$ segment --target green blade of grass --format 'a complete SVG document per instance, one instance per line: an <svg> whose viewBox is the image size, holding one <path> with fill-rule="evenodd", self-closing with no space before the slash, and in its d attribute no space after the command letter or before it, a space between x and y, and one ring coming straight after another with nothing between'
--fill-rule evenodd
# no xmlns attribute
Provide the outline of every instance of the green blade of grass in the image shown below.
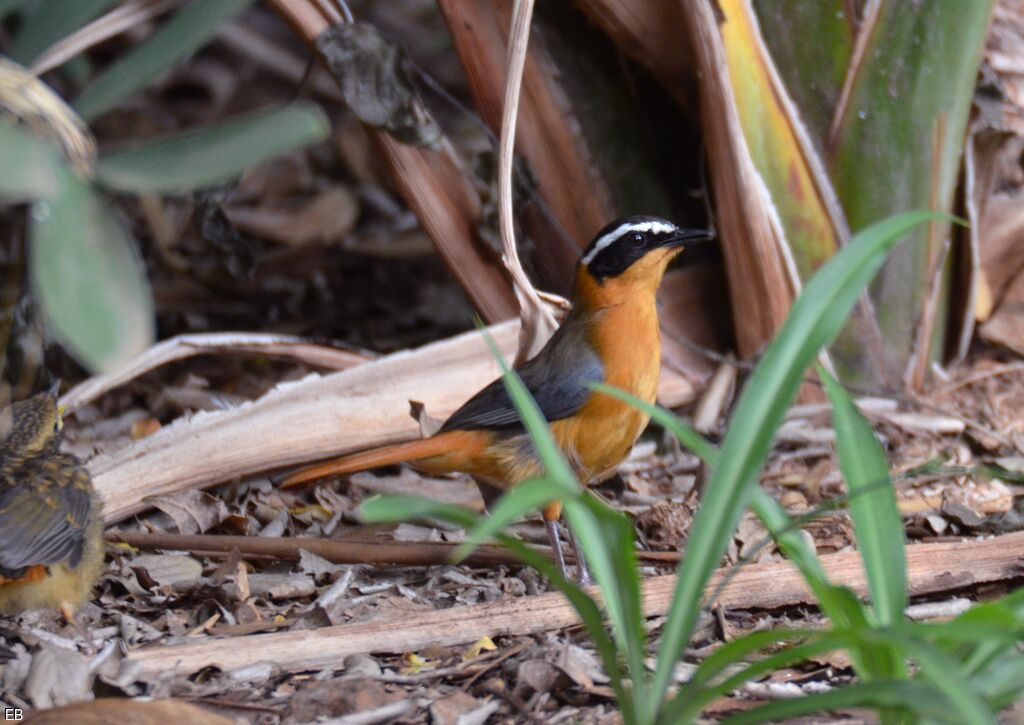
<svg viewBox="0 0 1024 725"><path fill-rule="evenodd" d="M996 722L995 714L986 702L972 687L968 679L962 671L959 663L937 648L917 638L897 635L888 630L886 636L905 653L917 661L921 669L921 676L932 682L938 690L944 694L958 714L957 721L974 725L983 725Z"/></svg>
<svg viewBox="0 0 1024 725"><path fill-rule="evenodd" d="M438 518L467 529L478 524L482 517L474 511L464 507L442 503L429 499L416 496L400 495L376 495L362 502L358 509L363 520L368 523L386 523L406 521L416 519Z"/></svg>
<svg viewBox="0 0 1024 725"><path fill-rule="evenodd" d="M492 338L484 331L485 338L503 371L503 381L551 481L560 489L566 517L579 542L590 569L603 594L603 601L614 631L627 658L633 679L634 694L641 723L648 720L645 710L652 706L644 691L646 686L643 667L644 636L637 569L634 559L631 574L627 562L632 553L632 530L624 537L616 514L583 499L584 494L551 432L546 420L519 376L508 367ZM618 550L627 545L630 551L624 553Z"/></svg>
<svg viewBox="0 0 1024 725"><path fill-rule="evenodd" d="M971 685L986 698L991 707L998 710L1020 701L1024 688L1024 658L1014 645L1013 650L1004 650L1002 656L991 661L985 671L972 678Z"/></svg>
<svg viewBox="0 0 1024 725"><path fill-rule="evenodd" d="M627 674L622 668L618 650L614 641L605 630L604 619L596 602L579 587L566 579L549 560L512 537L501 535L497 539L526 564L534 568L567 598L579 615L589 636L597 649L616 695L623 721L627 725L640 722L636 709L636 699L626 687Z"/></svg>
<svg viewBox="0 0 1024 725"><path fill-rule="evenodd" d="M779 646L796 642L804 642L810 639L818 639L822 633L804 629L779 628L750 633L724 643L705 658L694 673L687 687L696 687L708 684L718 675L730 667L757 652L770 646Z"/></svg>
<svg viewBox="0 0 1024 725"><path fill-rule="evenodd" d="M742 513L751 499L752 490L777 428L796 393L805 370L818 351L837 336L858 297L883 263L887 251L917 224L938 216L930 212L913 212L876 223L860 232L812 277L796 301L776 340L771 344L747 384L736 407L720 458L693 522L663 634L651 694L655 701L663 700L674 666L690 637L701 607L700 594L725 550Z"/></svg>
<svg viewBox="0 0 1024 725"><path fill-rule="evenodd" d="M111 151L100 158L96 166L96 179L100 184L117 191L136 194L159 194L192 191L217 185L234 179L248 168L290 150L319 142L329 135L330 125L319 105L308 102L296 102L279 108L242 115L225 121L151 140L123 149Z"/></svg>
<svg viewBox="0 0 1024 725"><path fill-rule="evenodd" d="M527 514L534 512L564 495L545 477L523 482L504 493L490 512L488 516L484 517L468 532L467 539L456 548L453 557L453 561L461 561L486 540L492 537L511 523Z"/></svg>
<svg viewBox="0 0 1024 725"><path fill-rule="evenodd" d="M495 538L527 565L533 567L557 589L563 593L577 612L599 653L621 708L624 722L630 725L637 722L633 699L625 686L626 676L620 665L619 650L604 628L604 619L596 603L579 587L565 579L550 560L521 542L502 533ZM423 518L436 518L468 529L479 524L482 517L465 508L413 496L375 496L364 502L359 509L363 519L368 522L387 522Z"/></svg>
<svg viewBox="0 0 1024 725"><path fill-rule="evenodd" d="M480 329L493 355L501 367L503 383L518 412L551 481L566 494L574 495L580 493L580 487L560 448L555 440L544 416L521 379L508 365L492 337L485 329Z"/></svg>
<svg viewBox="0 0 1024 725"><path fill-rule="evenodd" d="M717 683L705 681L684 687L664 710L660 722L667 723L690 722L697 718L701 711L719 697L724 696L746 683L764 675L826 653L846 649L857 648L857 634L849 631L835 631L815 632L805 631L804 635L805 641L766 656L746 666ZM733 641L741 643L737 648L728 650L716 661L716 667L727 667L739 664L748 653L741 654L745 648L744 638L766 633L757 632Z"/></svg>
<svg viewBox="0 0 1024 725"><path fill-rule="evenodd" d="M646 673L644 662L646 635L641 601L640 572L635 552L633 525L626 516L613 510L594 496L585 494L565 500L565 514L576 536L583 554L602 592L603 599L619 648L625 655L629 671L633 679L633 693L640 722L651 722L658 706L646 697Z"/></svg>
<svg viewBox="0 0 1024 725"><path fill-rule="evenodd" d="M144 42L129 52L124 54L84 89L74 102L73 107L85 120L92 121L188 57L216 36L222 24L238 16L253 0L195 0L179 11Z"/></svg>
<svg viewBox="0 0 1024 725"><path fill-rule="evenodd" d="M755 487L751 500L751 507L779 546L784 555L796 565L814 593L822 609L838 628L852 628L865 619L865 611L849 589L832 585L815 551L800 534L799 528L776 501L759 487ZM674 434L684 446L693 452L712 468L716 465L721 452L715 446L669 411L649 403L619 389L605 384L592 384L596 390L620 399L647 413L654 421ZM867 673L868 669L859 650L854 649L850 654L858 673ZM722 586L729 580L727 576Z"/></svg>
<svg viewBox="0 0 1024 725"><path fill-rule="evenodd" d="M902 620L907 605L903 523L898 508L895 494L891 486L874 486L873 482L890 480L888 463L870 425L835 379L819 365L817 371L831 402L840 466L850 493L849 507L877 621L883 626L890 626Z"/></svg>
<svg viewBox="0 0 1024 725"><path fill-rule="evenodd" d="M954 723L958 722L949 709L948 699L939 691L922 683L904 680L888 680L855 684L820 693L792 699L780 700L731 716L724 721L727 725L752 725L798 717L814 713L831 711L846 708L871 707L889 710L907 707L920 716L927 716L939 722Z"/></svg>

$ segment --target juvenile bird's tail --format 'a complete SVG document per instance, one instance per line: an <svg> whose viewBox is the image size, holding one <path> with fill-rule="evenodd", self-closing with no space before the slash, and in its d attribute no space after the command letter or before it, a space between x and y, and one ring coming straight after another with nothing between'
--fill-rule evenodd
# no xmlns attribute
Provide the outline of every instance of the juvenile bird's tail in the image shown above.
<svg viewBox="0 0 1024 725"><path fill-rule="evenodd" d="M471 454L474 441L467 439L468 431L450 431L419 440L355 453L300 469L282 478L281 482L282 488L290 488L332 476L344 475L379 467L455 454ZM444 464L437 470L458 470L458 464L449 466ZM435 466L427 466L430 470Z"/></svg>

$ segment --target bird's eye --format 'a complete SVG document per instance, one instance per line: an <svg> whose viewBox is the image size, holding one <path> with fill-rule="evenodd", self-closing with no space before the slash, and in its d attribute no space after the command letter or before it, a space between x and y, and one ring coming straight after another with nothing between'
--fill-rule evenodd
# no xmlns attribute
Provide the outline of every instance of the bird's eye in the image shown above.
<svg viewBox="0 0 1024 725"><path fill-rule="evenodd" d="M630 237L630 241L632 245L637 247L642 246L645 242L645 238L643 234L639 232L634 232Z"/></svg>

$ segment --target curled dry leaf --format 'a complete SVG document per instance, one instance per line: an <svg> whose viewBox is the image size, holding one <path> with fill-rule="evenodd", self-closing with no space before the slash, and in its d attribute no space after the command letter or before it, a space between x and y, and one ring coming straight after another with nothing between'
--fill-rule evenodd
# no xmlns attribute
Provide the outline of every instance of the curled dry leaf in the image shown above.
<svg viewBox="0 0 1024 725"><path fill-rule="evenodd" d="M191 534L202 533L224 521L230 514L227 505L220 499L198 490L188 490L173 494L150 497L145 502L168 514L174 521L180 534Z"/></svg>

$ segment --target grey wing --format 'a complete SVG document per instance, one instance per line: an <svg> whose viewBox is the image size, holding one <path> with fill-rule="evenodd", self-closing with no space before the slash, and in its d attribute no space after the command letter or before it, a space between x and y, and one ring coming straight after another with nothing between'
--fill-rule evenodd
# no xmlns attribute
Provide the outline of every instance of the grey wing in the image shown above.
<svg viewBox="0 0 1024 725"><path fill-rule="evenodd" d="M35 476L33 487L20 482L10 485L0 484L0 576L14 578L21 575L27 566L46 565L68 561L73 567L80 559L83 548L86 522L90 514L91 496L86 481L78 480L89 475L77 465L71 481L62 483L53 479L54 470L41 468L28 475Z"/></svg>
<svg viewBox="0 0 1024 725"><path fill-rule="evenodd" d="M527 362L517 372L548 422L572 416L586 403L592 392L587 382L601 382L604 378L603 367L595 351L568 326L563 325L538 355ZM487 428L522 428L519 414L500 377L480 391L455 412L442 426L441 431Z"/></svg>

